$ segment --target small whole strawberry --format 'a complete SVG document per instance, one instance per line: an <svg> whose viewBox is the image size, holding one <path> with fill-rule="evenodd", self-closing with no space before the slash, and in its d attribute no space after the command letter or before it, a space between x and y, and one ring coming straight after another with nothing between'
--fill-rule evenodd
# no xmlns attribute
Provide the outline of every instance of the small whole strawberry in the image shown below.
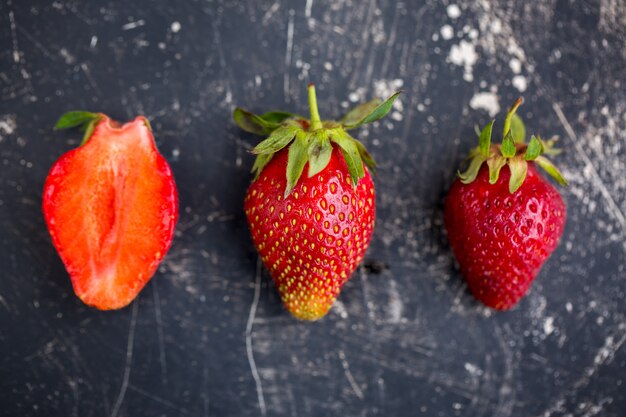
<svg viewBox="0 0 626 417"><path fill-rule="evenodd" d="M102 113L70 112L60 118L55 127L59 129L82 126L85 131L83 141L79 147L62 155L52 167L46 180L43 195L43 211L52 240L70 276L75 293L84 303L102 310L119 309L129 304L152 277L171 244L178 215L177 190L170 167L157 150L148 120L141 116L121 126Z"/></svg>
<svg viewBox="0 0 626 417"><path fill-rule="evenodd" d="M445 225L453 251L460 266L461 272L474 296L488 306L500 310L506 310L514 306L526 293L543 264L557 246L566 222L566 208L560 194L538 171L536 165L540 166L561 185L566 185L566 181L557 169L544 155L559 153L553 148L554 140L544 141L534 135L528 144L524 143L525 129L521 119L514 114L522 101L520 97L510 109L504 122L504 137L501 145L490 144L494 120L479 133L479 146L472 150L469 156L469 167L452 185L445 203Z"/></svg>
<svg viewBox="0 0 626 417"><path fill-rule="evenodd" d="M361 105L349 112L339 121L322 121L319 116L314 85L309 84L308 94L311 120L286 112L270 112L258 116L237 107L234 113L235 122L244 130L269 137L257 145L252 151L257 157L252 169L255 177L246 194L244 207L254 244L277 287L284 305L295 317L305 320L317 320L326 314L363 257L370 243L375 221L375 190L369 170L376 168L373 159L361 143L348 134L347 130L378 120L387 114L399 93L393 95L385 101L375 100Z"/></svg>

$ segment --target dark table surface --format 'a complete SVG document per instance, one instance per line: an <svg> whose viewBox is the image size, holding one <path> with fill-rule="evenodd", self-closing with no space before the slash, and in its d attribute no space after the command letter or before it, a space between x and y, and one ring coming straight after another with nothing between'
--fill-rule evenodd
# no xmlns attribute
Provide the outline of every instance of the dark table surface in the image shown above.
<svg viewBox="0 0 626 417"><path fill-rule="evenodd" d="M574 2L564 0L429 2L407 1L156 1L0 0L0 416L407 416L623 416L626 409L626 309L625 305L626 121L626 4L618 0ZM280 108L306 113L306 82L316 81L322 116L339 116L351 104L401 88L405 92L387 120L357 132L379 161L377 226L366 262L387 265L383 271L359 268L326 318L316 323L300 323L287 314L267 273L259 266L241 208L253 158L246 152L258 139L235 128L230 113L236 104L258 111ZM79 132L52 132L51 127L62 112L71 109L101 110L122 121L144 113L152 122L159 148L171 164L179 188L181 214L173 246L153 279L129 308L101 313L82 304L73 294L67 273L51 244L40 209L42 185L51 163L79 142ZM559 135L564 153L555 159L571 183L562 193L570 212L561 244L542 270L528 296L512 311L497 314L474 301L455 266L442 225L442 202L460 161L476 141L472 129L505 108L521 93L527 101L520 112L532 132Z"/></svg>

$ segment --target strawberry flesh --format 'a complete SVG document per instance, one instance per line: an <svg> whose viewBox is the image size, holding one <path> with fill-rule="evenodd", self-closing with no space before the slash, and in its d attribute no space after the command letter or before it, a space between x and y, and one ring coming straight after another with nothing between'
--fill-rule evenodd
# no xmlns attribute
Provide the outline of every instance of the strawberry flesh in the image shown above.
<svg viewBox="0 0 626 417"><path fill-rule="evenodd" d="M103 115L86 144L64 154L51 168L44 187L43 209L52 240L71 278L75 293L86 304L104 310L121 308L130 303L154 274L158 265L170 247L178 214L177 192L170 167L158 152L146 120L141 116L121 127Z"/></svg>

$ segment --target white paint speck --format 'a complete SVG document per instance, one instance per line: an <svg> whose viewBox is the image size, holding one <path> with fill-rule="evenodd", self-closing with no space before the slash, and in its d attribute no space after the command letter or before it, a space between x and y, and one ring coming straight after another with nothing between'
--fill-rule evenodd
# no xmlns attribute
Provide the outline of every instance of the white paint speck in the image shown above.
<svg viewBox="0 0 626 417"><path fill-rule="evenodd" d="M172 21L170 28L173 33L178 33L181 29L182 27L180 22L176 21L174 21L173 23Z"/></svg>
<svg viewBox="0 0 626 417"><path fill-rule="evenodd" d="M70 54L68 50L64 48L61 48L59 51L59 55L64 59L65 63L69 65L73 64L76 60L74 56Z"/></svg>
<svg viewBox="0 0 626 417"><path fill-rule="evenodd" d="M454 4L451 4L447 6L447 15L452 19L456 19L461 16L461 11L458 5Z"/></svg>
<svg viewBox="0 0 626 417"><path fill-rule="evenodd" d="M384 99L390 96L403 87L404 83L402 79L382 79L374 81L374 93L376 97L379 97Z"/></svg>
<svg viewBox="0 0 626 417"><path fill-rule="evenodd" d="M493 19L491 25L491 29L492 33L497 34L501 33L502 31L502 21L499 19Z"/></svg>
<svg viewBox="0 0 626 417"><path fill-rule="evenodd" d="M391 279L389 287L389 294L390 298L389 303L389 311L390 321L393 323L397 323L401 321L404 307L401 298L400 293L398 290L396 282Z"/></svg>
<svg viewBox="0 0 626 417"><path fill-rule="evenodd" d="M487 111L491 118L500 112L500 107L497 96L494 92L479 92L472 97L470 101L470 107L474 109L479 109Z"/></svg>
<svg viewBox="0 0 626 417"><path fill-rule="evenodd" d="M468 362L464 364L465 371L466 370L470 375L475 376L479 376L483 374L483 371L477 366L471 363Z"/></svg>
<svg viewBox="0 0 626 417"><path fill-rule="evenodd" d="M346 309L344 304L339 300L336 300L331 309L343 319L347 319L348 317L348 313Z"/></svg>
<svg viewBox="0 0 626 417"><path fill-rule="evenodd" d="M571 302L567 302L565 305L566 310L569 314L570 313L573 311L573 304Z"/></svg>
<svg viewBox="0 0 626 417"><path fill-rule="evenodd" d="M94 48L97 44L98 40L98 37L94 35L94 36L91 37L90 44L90 48Z"/></svg>
<svg viewBox="0 0 626 417"><path fill-rule="evenodd" d="M549 335L553 333L555 328L554 323L554 317L547 317L544 319L543 326L543 330L545 335Z"/></svg>
<svg viewBox="0 0 626 417"><path fill-rule="evenodd" d="M15 116L11 115L2 115L0 118L0 141L2 141L5 135L11 135L15 130L17 126Z"/></svg>
<svg viewBox="0 0 626 417"><path fill-rule="evenodd" d="M324 63L324 66L325 70L330 71L332 71L333 67L332 63L327 61L327 62Z"/></svg>
<svg viewBox="0 0 626 417"><path fill-rule="evenodd" d="M512 80L512 84L518 91L522 92L526 91L527 87L527 78L521 75L515 75Z"/></svg>
<svg viewBox="0 0 626 417"><path fill-rule="evenodd" d="M453 35L454 37L454 32L452 26L445 24L447 25L442 26L440 30L441 35L444 40L447 40L452 39Z"/></svg>
<svg viewBox="0 0 626 417"><path fill-rule="evenodd" d="M456 65L464 67L464 73L463 78L468 82L473 80L473 65L477 62L478 56L475 50L475 45L462 39L461 42L452 46L448 56L448 61Z"/></svg>
<svg viewBox="0 0 626 417"><path fill-rule="evenodd" d="M122 26L122 30L131 30L145 25L145 20L141 19L139 20L127 23Z"/></svg>
<svg viewBox="0 0 626 417"><path fill-rule="evenodd" d="M511 58L509 62L509 66L511 69L515 74L519 74L521 71L521 69L522 65L520 60L516 58Z"/></svg>

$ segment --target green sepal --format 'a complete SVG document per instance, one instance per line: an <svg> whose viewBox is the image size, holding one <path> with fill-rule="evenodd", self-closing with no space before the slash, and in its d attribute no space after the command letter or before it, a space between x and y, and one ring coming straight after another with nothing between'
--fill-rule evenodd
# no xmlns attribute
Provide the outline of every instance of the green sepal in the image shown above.
<svg viewBox="0 0 626 417"><path fill-rule="evenodd" d="M352 138L358 150L362 160L369 169L376 175L376 171L377 165L375 161L371 155L362 143L348 134L346 133L350 138Z"/></svg>
<svg viewBox="0 0 626 417"><path fill-rule="evenodd" d="M517 150L510 129L504 138L501 147L501 151L502 155L506 158L511 158L515 155Z"/></svg>
<svg viewBox="0 0 626 417"><path fill-rule="evenodd" d="M293 119L304 120L305 118L297 114L281 111L271 111L263 114L258 117L269 123L281 124L288 119Z"/></svg>
<svg viewBox="0 0 626 417"><path fill-rule="evenodd" d="M398 91L381 103L359 120L353 123L348 124L344 124L344 129L353 129L365 124L371 123L380 119L384 117L391 109L393 103L402 92ZM347 113L350 114L351 112Z"/></svg>
<svg viewBox="0 0 626 417"><path fill-rule="evenodd" d="M287 168L286 172L287 184L284 195L285 199L289 195L297 183L297 182L301 176L308 159L307 144L307 134L303 131L298 131L294 140L289 148Z"/></svg>
<svg viewBox="0 0 626 417"><path fill-rule="evenodd" d="M299 130L296 126L284 125L272 131L269 137L258 144L251 152L255 154L262 154L275 153L279 151L289 144L295 136L297 131Z"/></svg>
<svg viewBox="0 0 626 417"><path fill-rule="evenodd" d="M101 116L99 114L90 112L82 111L71 111L64 114L59 118L54 127L54 130L59 130L71 128L79 126L86 126L89 122L100 119Z"/></svg>
<svg viewBox="0 0 626 417"><path fill-rule="evenodd" d="M510 170L509 191L511 193L516 192L521 186L526 177L528 168L528 164L522 155L518 155L508 161L508 165Z"/></svg>
<svg viewBox="0 0 626 417"><path fill-rule="evenodd" d="M544 148L542 142L538 138L533 135L527 147L526 151L523 158L527 161L535 160L542 152L543 154Z"/></svg>
<svg viewBox="0 0 626 417"><path fill-rule="evenodd" d="M75 127L80 127L83 132L84 132L83 137L79 146L84 145L92 135L96 125L102 118L101 114L83 111L71 111L62 115L56 123L53 130L58 130L67 129Z"/></svg>
<svg viewBox="0 0 626 417"><path fill-rule="evenodd" d="M258 135L267 135L280 126L280 123L273 121L274 116L270 116L268 120L264 119L263 117L250 112L244 109L237 107L233 112L233 118L236 124L242 129L248 132ZM272 115L278 112L270 112Z"/></svg>
<svg viewBox="0 0 626 417"><path fill-rule="evenodd" d="M487 160L487 162L489 169L489 184L494 184L498 181L500 171L503 166L507 164L507 158L501 155L497 155Z"/></svg>
<svg viewBox="0 0 626 417"><path fill-rule="evenodd" d="M463 172L459 172L457 173L460 180L463 184L469 184L475 180L482 165L488 158L483 155L479 153L472 157L470 161L468 168Z"/></svg>
<svg viewBox="0 0 626 417"><path fill-rule="evenodd" d="M258 178L262 171L268 163L269 163L273 156L273 154L259 154L256 158L251 171L252 172L254 176L253 180L259 179Z"/></svg>
<svg viewBox="0 0 626 417"><path fill-rule="evenodd" d="M511 130L514 142L522 144L525 143L526 133L525 125L521 117L517 114L513 114L511 119L510 130Z"/></svg>
<svg viewBox="0 0 626 417"><path fill-rule="evenodd" d="M325 131L321 130L314 133L308 148L308 160L309 164L308 173L308 178L312 177L325 169L329 162L332 154L332 146Z"/></svg>
<svg viewBox="0 0 626 417"><path fill-rule="evenodd" d="M358 148L355 143L355 140L348 135L343 129L337 129L329 134L330 139L340 147L344 156L353 185L355 188L359 180L365 176L363 164Z"/></svg>
<svg viewBox="0 0 626 417"><path fill-rule="evenodd" d="M479 135L479 150L481 154L488 158L490 154L491 140L492 130L495 120L492 120L482 131Z"/></svg>
<svg viewBox="0 0 626 417"><path fill-rule="evenodd" d="M540 142L541 142L543 149L542 153L547 155L554 156L559 154L563 151L562 150L554 147L555 146L557 141L558 141L558 137L556 136L544 141L538 135L537 137Z"/></svg>
<svg viewBox="0 0 626 417"><path fill-rule="evenodd" d="M95 129L96 124L99 122L100 118L97 118L90 121L84 125L84 132L83 137L79 146L81 146L85 144L89 139L93 133Z"/></svg>
<svg viewBox="0 0 626 417"><path fill-rule="evenodd" d="M563 186L567 186L568 184L566 179L562 175L556 166L553 165L552 162L543 156L538 156L534 161L539 165L558 183Z"/></svg>
<svg viewBox="0 0 626 417"><path fill-rule="evenodd" d="M509 109L505 118L503 132L503 137L507 138L506 137L509 132L510 132L512 119L517 109L523 102L523 98L519 97L513 104Z"/></svg>
<svg viewBox="0 0 626 417"><path fill-rule="evenodd" d="M339 122L344 125L352 125L357 123L363 119L375 110L384 100L377 98L368 102L361 104L347 112L340 120Z"/></svg>
<svg viewBox="0 0 626 417"><path fill-rule="evenodd" d="M567 185L567 182L559 171L544 155L558 154L560 150L554 148L556 137L544 142L539 136L532 135L529 143L525 144L526 129L521 118L515 114L518 107L522 104L523 100L519 97L508 111L504 125L503 140L501 145L490 145L491 130L493 126L493 121L480 132L476 126L475 131L479 138L479 145L470 152L470 163L467 169L462 173L458 173L460 181L465 184L469 184L475 180L483 163L487 162L489 173L489 183L494 184L498 181L501 169L508 164L510 172L509 190L511 194L519 190L528 174L528 161L534 161L561 185Z"/></svg>

